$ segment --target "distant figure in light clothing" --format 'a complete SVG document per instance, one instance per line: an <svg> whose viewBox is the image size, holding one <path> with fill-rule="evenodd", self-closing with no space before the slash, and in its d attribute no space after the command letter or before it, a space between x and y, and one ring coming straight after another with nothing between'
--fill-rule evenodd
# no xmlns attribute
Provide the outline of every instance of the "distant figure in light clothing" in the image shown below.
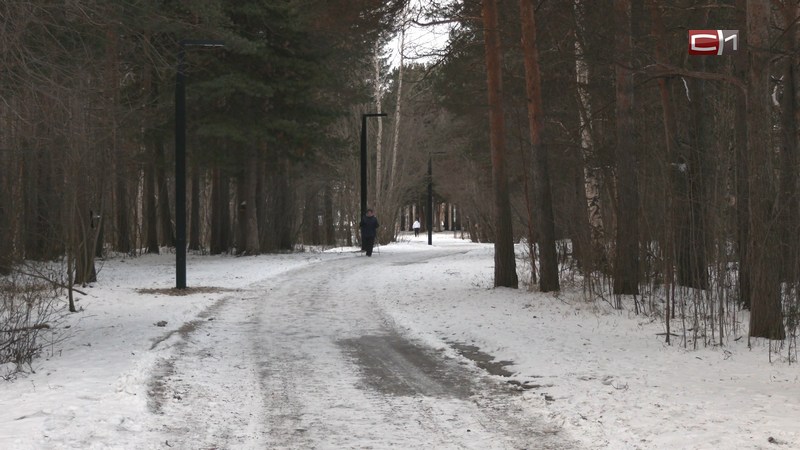
<svg viewBox="0 0 800 450"><path fill-rule="evenodd" d="M420 227L421 227L419 220L415 220L412 226L413 229L415 234L415 238L419 236Z"/></svg>

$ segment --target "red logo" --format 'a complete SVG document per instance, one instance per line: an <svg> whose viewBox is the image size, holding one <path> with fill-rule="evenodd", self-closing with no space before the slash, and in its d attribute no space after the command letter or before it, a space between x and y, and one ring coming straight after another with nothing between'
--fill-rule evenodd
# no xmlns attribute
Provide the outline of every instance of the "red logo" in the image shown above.
<svg viewBox="0 0 800 450"><path fill-rule="evenodd" d="M738 30L689 30L688 34L689 38L689 54L694 55L721 55L738 51Z"/></svg>

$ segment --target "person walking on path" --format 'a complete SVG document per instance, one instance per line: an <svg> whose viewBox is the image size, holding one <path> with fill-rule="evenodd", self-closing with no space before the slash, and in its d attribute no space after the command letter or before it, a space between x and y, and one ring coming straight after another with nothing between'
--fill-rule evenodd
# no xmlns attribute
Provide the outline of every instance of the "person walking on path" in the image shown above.
<svg viewBox="0 0 800 450"><path fill-rule="evenodd" d="M416 238L417 236L418 238L420 229L421 226L419 220L417 220L419 219L415 220L412 226Z"/></svg>
<svg viewBox="0 0 800 450"><path fill-rule="evenodd" d="M361 219L360 224L361 233L363 244L363 248L366 252L367 257L371 257L379 225L377 218L375 217L372 209L368 209L365 216Z"/></svg>

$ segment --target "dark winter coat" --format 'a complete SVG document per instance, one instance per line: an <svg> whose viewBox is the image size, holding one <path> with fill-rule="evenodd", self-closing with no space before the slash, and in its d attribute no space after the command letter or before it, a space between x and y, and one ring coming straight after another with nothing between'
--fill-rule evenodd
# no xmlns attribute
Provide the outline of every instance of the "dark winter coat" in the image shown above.
<svg viewBox="0 0 800 450"><path fill-rule="evenodd" d="M376 237L377 231L379 224L377 218L374 216L365 216L361 219L360 226L363 238L372 238Z"/></svg>

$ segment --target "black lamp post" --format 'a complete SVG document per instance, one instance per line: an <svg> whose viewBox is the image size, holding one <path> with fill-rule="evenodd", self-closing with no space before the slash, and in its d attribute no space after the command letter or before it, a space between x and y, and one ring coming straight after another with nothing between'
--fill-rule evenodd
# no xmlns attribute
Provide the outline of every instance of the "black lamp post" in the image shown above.
<svg viewBox="0 0 800 450"><path fill-rule="evenodd" d="M428 204L427 225L426 223L428 234L428 245L432 245L432 241L433 207L432 182L432 156L429 152L428 169Z"/></svg>
<svg viewBox="0 0 800 450"><path fill-rule="evenodd" d="M176 80L175 103L176 108L175 117L175 179L176 225L176 289L186 289L186 166L186 122L185 67L185 47L223 47L225 42L206 40L181 40L179 44Z"/></svg>

